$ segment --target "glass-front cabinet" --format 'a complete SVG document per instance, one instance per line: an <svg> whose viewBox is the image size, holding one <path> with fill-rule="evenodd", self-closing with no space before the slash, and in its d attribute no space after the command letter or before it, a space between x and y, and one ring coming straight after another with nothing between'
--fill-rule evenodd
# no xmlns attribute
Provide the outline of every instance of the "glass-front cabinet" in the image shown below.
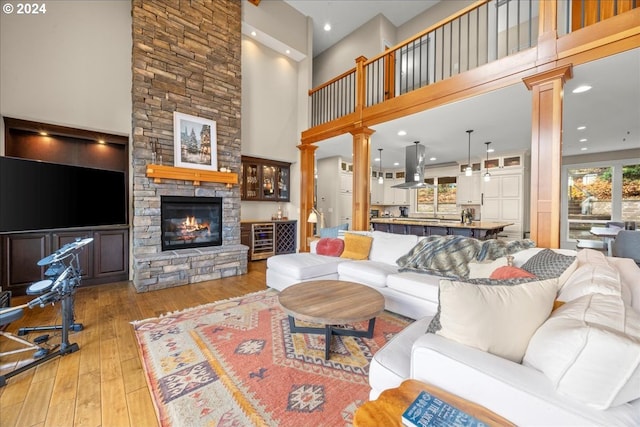
<svg viewBox="0 0 640 427"><path fill-rule="evenodd" d="M288 202L290 198L290 163L272 160L242 156L241 179L241 199L243 200Z"/></svg>
<svg viewBox="0 0 640 427"><path fill-rule="evenodd" d="M487 159L489 160L483 160L483 168L486 169L499 168L522 167L523 155L512 155L510 156L503 156L492 158Z"/></svg>

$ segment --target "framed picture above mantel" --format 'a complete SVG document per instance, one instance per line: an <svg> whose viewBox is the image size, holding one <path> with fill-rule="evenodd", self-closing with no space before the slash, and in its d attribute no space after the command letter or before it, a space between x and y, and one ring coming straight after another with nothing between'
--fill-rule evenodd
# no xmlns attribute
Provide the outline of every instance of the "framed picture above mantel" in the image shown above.
<svg viewBox="0 0 640 427"><path fill-rule="evenodd" d="M174 166L178 167L202 169L213 171L218 171L217 158L217 143L216 122L211 120L178 112L174 112Z"/></svg>

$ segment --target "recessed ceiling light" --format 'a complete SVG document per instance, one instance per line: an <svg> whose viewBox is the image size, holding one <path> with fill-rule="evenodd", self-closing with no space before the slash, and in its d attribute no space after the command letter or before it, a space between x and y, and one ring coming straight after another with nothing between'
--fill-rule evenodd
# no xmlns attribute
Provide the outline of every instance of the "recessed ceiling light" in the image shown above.
<svg viewBox="0 0 640 427"><path fill-rule="evenodd" d="M583 138L578 141L580 142L585 142L589 141L585 138Z"/></svg>
<svg viewBox="0 0 640 427"><path fill-rule="evenodd" d="M578 93L582 93L592 89L592 87L587 85L580 85L571 92L576 94Z"/></svg>
<svg viewBox="0 0 640 427"><path fill-rule="evenodd" d="M586 151L589 149L587 147L583 147L582 146L581 151Z"/></svg>
<svg viewBox="0 0 640 427"><path fill-rule="evenodd" d="M325 23L324 28L323 26L324 31L328 32L329 31L330 31L332 27L331 27L330 23Z"/></svg>
<svg viewBox="0 0 640 427"><path fill-rule="evenodd" d="M106 143L105 140L101 139L100 138L97 142L100 144L104 144Z"/></svg>
<svg viewBox="0 0 640 427"><path fill-rule="evenodd" d="M251 31L251 36L256 37L257 35L256 31Z"/></svg>
<svg viewBox="0 0 640 427"><path fill-rule="evenodd" d="M380 162L380 158L378 157L379 158L375 158L374 161L379 162Z"/></svg>
<svg viewBox="0 0 640 427"><path fill-rule="evenodd" d="M577 130L585 130L586 128L586 126L582 125L584 126L581 126L577 127Z"/></svg>
<svg viewBox="0 0 640 427"><path fill-rule="evenodd" d="M399 166L399 162L394 162L393 166L394 165L395 166Z"/></svg>
<svg viewBox="0 0 640 427"><path fill-rule="evenodd" d="M492 153L496 150L492 148L488 148L486 151L489 153Z"/></svg>
<svg viewBox="0 0 640 427"><path fill-rule="evenodd" d="M48 133L43 131L42 131L38 133L40 134L38 135L44 136L48 136Z"/></svg>
<svg viewBox="0 0 640 427"><path fill-rule="evenodd" d="M432 157L431 156L430 161L434 161L438 159L436 157Z"/></svg>
<svg viewBox="0 0 640 427"><path fill-rule="evenodd" d="M404 136L408 133L407 132L403 130L399 130L401 131L398 131L397 135L400 136Z"/></svg>
<svg viewBox="0 0 640 427"><path fill-rule="evenodd" d="M288 49L284 52L286 52L286 54L290 54L292 52Z"/></svg>

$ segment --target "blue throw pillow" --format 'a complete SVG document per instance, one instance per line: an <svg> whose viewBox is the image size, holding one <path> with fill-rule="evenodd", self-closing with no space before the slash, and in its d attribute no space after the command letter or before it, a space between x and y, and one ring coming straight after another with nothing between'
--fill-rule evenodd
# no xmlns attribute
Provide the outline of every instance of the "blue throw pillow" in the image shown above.
<svg viewBox="0 0 640 427"><path fill-rule="evenodd" d="M334 227L321 228L319 232L321 238L330 237L338 237L340 229L341 230L348 230L348 223L344 223Z"/></svg>

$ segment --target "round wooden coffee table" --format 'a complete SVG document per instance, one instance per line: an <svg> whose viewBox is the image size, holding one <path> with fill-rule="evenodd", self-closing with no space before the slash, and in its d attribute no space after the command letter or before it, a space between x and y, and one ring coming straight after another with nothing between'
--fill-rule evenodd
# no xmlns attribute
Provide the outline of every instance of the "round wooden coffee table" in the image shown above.
<svg viewBox="0 0 640 427"><path fill-rule="evenodd" d="M335 280L320 280L304 282L287 287L278 296L279 302L285 312L289 317L290 329L292 333L312 333L325 335L325 359L330 359L330 351L331 339L333 335L364 337L371 338L375 327L375 318L384 311L384 298L381 293L370 287L352 282ZM368 330L357 330L342 328L335 325L351 324L369 320ZM326 325L323 327L300 327L295 325L295 319Z"/></svg>

